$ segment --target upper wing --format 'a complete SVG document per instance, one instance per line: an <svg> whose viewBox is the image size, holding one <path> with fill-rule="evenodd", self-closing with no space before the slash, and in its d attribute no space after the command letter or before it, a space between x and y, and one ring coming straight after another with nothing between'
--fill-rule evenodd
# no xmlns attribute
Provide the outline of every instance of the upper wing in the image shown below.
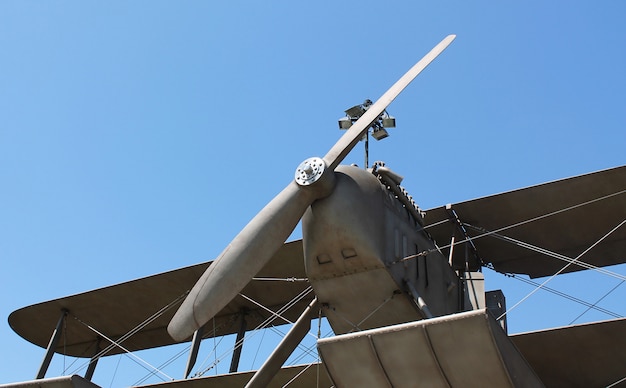
<svg viewBox="0 0 626 388"><path fill-rule="evenodd" d="M167 305L172 304L171 308L139 330L121 344L130 351L152 348L176 343L167 332L166 328L182 298L211 263L203 263L120 284L33 305L14 311L9 317L9 323L15 332L32 343L45 348L64 309L68 314L63 332L66 337L61 339L55 352L78 357L89 357L94 356L99 335L92 328L116 341ZM240 317L245 312L248 329L254 328L272 314L238 295L205 327L204 336L211 337L237 333L240 326ZM268 281L258 281L252 280L241 293L275 311L308 287L308 282ZM286 278L305 278L302 244L302 239L284 244L257 277ZM313 298L312 292L281 315L293 322ZM113 347L106 355L124 352L119 347ZM286 323L283 319L276 319L272 324L277 325ZM110 343L105 340L100 345L100 349L107 347Z"/></svg>
<svg viewBox="0 0 626 388"><path fill-rule="evenodd" d="M566 265L565 261L555 258L553 254L576 258L626 219L626 165L562 180L450 205L465 228L475 247L478 259L470 255L469 266L476 268L481 264L492 264L495 270L502 272L527 274L533 277L550 276ZM582 256L580 260L595 266L606 266L626 262L626 225L622 225ZM454 225L449 221L450 213L445 206L426 211L426 225L435 225L426 229L448 253ZM454 246L453 261L459 267L465 262L466 253L465 246ZM570 265L564 272L586 269L578 265ZM456 241L463 240L457 227ZM543 253L537 248L546 249Z"/></svg>

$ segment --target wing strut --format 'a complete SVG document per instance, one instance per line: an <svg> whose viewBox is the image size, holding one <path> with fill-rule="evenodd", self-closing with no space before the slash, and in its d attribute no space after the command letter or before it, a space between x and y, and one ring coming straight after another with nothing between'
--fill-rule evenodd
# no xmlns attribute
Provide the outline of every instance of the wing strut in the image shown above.
<svg viewBox="0 0 626 388"><path fill-rule="evenodd" d="M304 311L277 347L258 371L254 375L245 388L258 388L267 387L272 379L308 332L310 328L311 314L316 310L318 302L316 297Z"/></svg>
<svg viewBox="0 0 626 388"><path fill-rule="evenodd" d="M52 335L43 360L39 370L37 374L36 379L42 379L44 378L53 356L56 348L61 336L63 324L69 311L63 309L60 317L58 321L55 329Z"/></svg>
<svg viewBox="0 0 626 388"><path fill-rule="evenodd" d="M194 332L192 340L191 350L190 351L188 360L184 376L185 379L188 378L196 362L199 349L200 345L203 335L203 331L204 325Z"/></svg>
<svg viewBox="0 0 626 388"><path fill-rule="evenodd" d="M447 204L446 209L450 221L454 226L455 230L461 234L464 240L455 244L464 243L465 245L465 259L463 267L463 271L467 272L474 271L478 271L482 265L482 261L478 253L475 245L468 233L464 225L459 218L459 216L453 208L451 204ZM449 259L450 265L459 270L458 265L455 266L452 253L454 247L451 244L450 249L451 254ZM452 244L454 244L455 233L453 231ZM472 255L470 258L470 250Z"/></svg>

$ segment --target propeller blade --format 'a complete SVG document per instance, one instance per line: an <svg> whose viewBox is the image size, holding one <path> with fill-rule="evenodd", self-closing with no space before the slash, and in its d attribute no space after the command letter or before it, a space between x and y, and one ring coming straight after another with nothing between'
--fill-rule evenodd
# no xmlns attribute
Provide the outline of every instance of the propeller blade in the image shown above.
<svg viewBox="0 0 626 388"><path fill-rule="evenodd" d="M348 154L363 136L365 133L384 111L387 107L439 54L445 50L456 37L456 35L450 35L445 38L418 62L406 73L388 90L372 105L368 109L350 128L339 140L326 155L323 159L329 170L334 170Z"/></svg>
<svg viewBox="0 0 626 388"><path fill-rule="evenodd" d="M190 336L229 303L266 264L289 236L306 210L318 195L314 190L303 189L293 180L289 185L261 210L234 239L208 268L195 285L168 325L168 332L176 341L182 341Z"/></svg>
<svg viewBox="0 0 626 388"><path fill-rule="evenodd" d="M308 207L317 199L330 194L334 186L334 169L342 161L372 124L405 87L454 40L455 36L450 34L415 65L368 109L365 113L332 148L323 159L311 158L304 161L296 171L296 178L247 224L244 228L209 267L194 286L168 325L168 332L174 340L183 341L212 318L230 302L267 263L288 237Z"/></svg>

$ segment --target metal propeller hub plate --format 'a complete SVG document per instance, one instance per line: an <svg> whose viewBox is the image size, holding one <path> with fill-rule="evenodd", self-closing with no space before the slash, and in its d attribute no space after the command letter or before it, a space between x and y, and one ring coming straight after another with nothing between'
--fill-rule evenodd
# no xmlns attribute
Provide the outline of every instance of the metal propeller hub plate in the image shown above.
<svg viewBox="0 0 626 388"><path fill-rule="evenodd" d="M300 164L296 170L295 177L296 183L301 186L307 186L311 185L319 180L322 176L326 167L325 163L322 158L317 157L313 157L307 159Z"/></svg>

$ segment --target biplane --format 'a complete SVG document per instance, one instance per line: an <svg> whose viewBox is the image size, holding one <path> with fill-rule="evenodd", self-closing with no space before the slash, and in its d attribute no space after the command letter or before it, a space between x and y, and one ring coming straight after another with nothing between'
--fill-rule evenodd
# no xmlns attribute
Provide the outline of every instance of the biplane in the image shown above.
<svg viewBox="0 0 626 388"><path fill-rule="evenodd" d="M453 34L444 39L360 115L325 156L309 158L297 167L293 181L250 221L216 260L22 308L9 315L9 324L19 336L47 350L34 380L2 386L71 387L97 387L91 380L100 357L184 343L190 343L184 378L154 385L180 387L286 386L310 387L375 387L570 386L586 387L626 385L626 322L624 318L508 335L506 298L501 291L484 291L484 267L501 273L539 278L586 270L602 271L623 281L626 277L603 268L626 261L626 165L495 195L425 210L420 208L401 185L403 177L380 161L367 169L340 164L353 147L385 117L387 107L401 91L454 40ZM258 371L237 371L246 332L251 328L290 325L290 329ZM202 339L236 335L229 374L190 378ZM316 340L320 361L313 364L284 366L286 360L310 330L312 320L325 317L334 335ZM54 353L90 359L83 376L45 377ZM302 226L302 239L285 242L299 222Z"/></svg>

